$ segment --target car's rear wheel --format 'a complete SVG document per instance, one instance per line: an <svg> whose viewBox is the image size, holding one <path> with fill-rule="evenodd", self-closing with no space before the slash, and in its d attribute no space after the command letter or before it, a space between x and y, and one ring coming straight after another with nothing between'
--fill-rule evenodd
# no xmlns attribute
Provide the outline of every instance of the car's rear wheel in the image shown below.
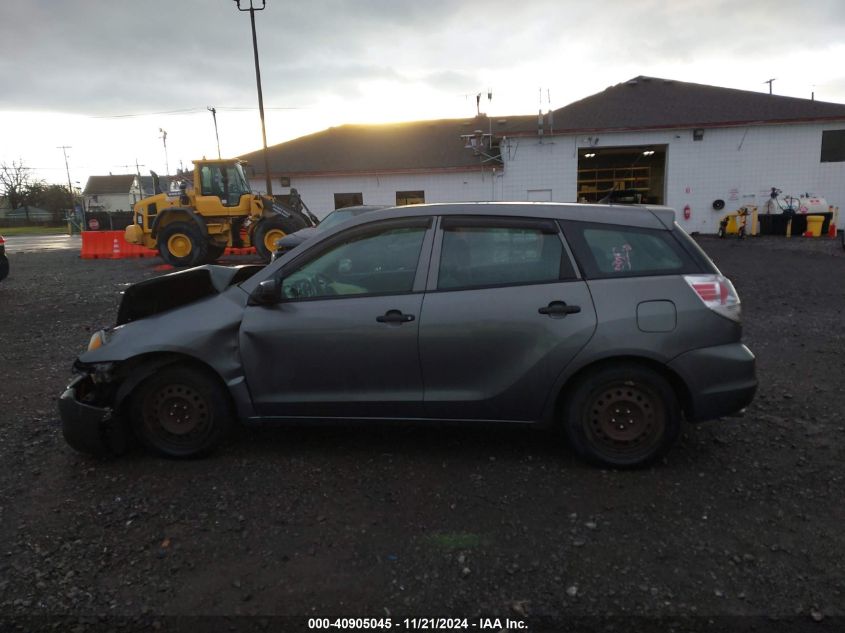
<svg viewBox="0 0 845 633"><path fill-rule="evenodd" d="M671 384L659 373L651 368L633 363L602 366L582 377L567 395L564 411L564 423L567 436L573 448L582 456L595 463L620 468L643 466L663 455L674 443L680 431L681 413L677 398Z"/></svg>
<svg viewBox="0 0 845 633"><path fill-rule="evenodd" d="M150 449L164 456L181 458L198 456L208 453L219 445L231 428L232 420L230 403L219 381L208 373L192 366L179 364L166 367L143 382L133 395L131 405L131 421L136 436Z"/></svg>

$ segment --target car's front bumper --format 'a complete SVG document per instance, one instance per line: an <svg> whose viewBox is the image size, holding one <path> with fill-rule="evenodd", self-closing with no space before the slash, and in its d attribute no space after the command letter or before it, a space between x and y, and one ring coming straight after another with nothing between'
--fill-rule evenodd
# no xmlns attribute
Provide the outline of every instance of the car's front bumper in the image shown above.
<svg viewBox="0 0 845 633"><path fill-rule="evenodd" d="M58 404L62 425L63 434L68 444L78 451L99 456L118 454L126 450L128 439L128 433L124 422L115 417L111 408L96 406L80 401L78 392L91 377L84 375L75 377L60 397Z"/></svg>
<svg viewBox="0 0 845 633"><path fill-rule="evenodd" d="M757 384L754 355L746 346L739 343L697 349L683 354L668 364L685 382L690 396L686 413L687 420L695 421L703 421L731 414L743 409L752 401L757 388Z"/></svg>

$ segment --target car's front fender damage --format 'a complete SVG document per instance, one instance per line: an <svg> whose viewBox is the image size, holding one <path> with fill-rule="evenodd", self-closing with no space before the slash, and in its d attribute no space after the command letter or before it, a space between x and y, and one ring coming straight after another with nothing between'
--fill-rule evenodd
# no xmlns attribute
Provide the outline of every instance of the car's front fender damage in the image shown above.
<svg viewBox="0 0 845 633"><path fill-rule="evenodd" d="M132 318L117 328L109 329L110 334L102 345L83 353L74 364L74 378L60 398L59 407L65 438L72 447L82 452L97 455L120 454L128 449L134 437L130 424L133 394L144 381L165 366L175 363L183 363L200 367L218 377L232 399L237 416L245 420L252 414L251 401L243 376L238 347L238 332L247 296L239 290L221 285L221 293L194 300L187 305L160 311L151 309L151 303L140 298L139 292L132 296Z"/></svg>
<svg viewBox="0 0 845 633"><path fill-rule="evenodd" d="M115 415L113 400L114 384L110 382L97 382L97 376L103 371L102 367L81 365L77 362L73 368L79 372L59 398L59 409L62 422L63 435L70 446L79 451L99 456L123 453L127 449L131 435L124 420Z"/></svg>

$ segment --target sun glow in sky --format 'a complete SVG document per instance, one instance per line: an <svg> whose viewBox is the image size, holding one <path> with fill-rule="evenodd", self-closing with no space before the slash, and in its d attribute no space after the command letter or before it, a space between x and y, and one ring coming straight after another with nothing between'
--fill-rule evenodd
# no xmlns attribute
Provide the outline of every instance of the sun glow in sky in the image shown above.
<svg viewBox="0 0 845 633"><path fill-rule="evenodd" d="M502 0L409 2L319 0L281 7L278 0L267 0L267 10L256 14L269 145L345 123L375 123L474 116L476 93L482 93L481 110L495 116L524 115L562 106L640 74L763 92L772 76L776 94L845 103L845 3L823 0L792 3L781 0L747 0L741 5L723 0L678 2L599 0L589 4L562 0L527 0L516 5ZM62 146L67 144L71 181L83 186L89 175L134 172L136 160L142 172L167 173L160 128L167 131L167 164L171 173L196 158L217 156L212 116L205 106L216 106L221 150L224 158L260 149L261 139L248 16L227 2L149 0L145 3L104 3L88 0L66 3L36 0L0 5L0 162L22 159L38 176L50 182L67 183ZM155 47L155 42L179 41L179 47Z"/></svg>

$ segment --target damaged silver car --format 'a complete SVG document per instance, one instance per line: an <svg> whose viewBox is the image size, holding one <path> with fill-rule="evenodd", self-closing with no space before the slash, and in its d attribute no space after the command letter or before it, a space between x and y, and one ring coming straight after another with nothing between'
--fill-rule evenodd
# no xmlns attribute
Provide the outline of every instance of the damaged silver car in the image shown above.
<svg viewBox="0 0 845 633"><path fill-rule="evenodd" d="M367 214L314 236L266 267L203 266L134 284L124 293L115 326L96 333L74 367L77 374L59 401L65 438L77 450L98 454L123 452L135 437L155 452L175 458L205 454L219 444L235 422L392 420L561 426L575 452L596 463L620 467L644 465L666 452L678 436L683 421L707 420L734 412L750 403L756 388L754 356L741 342L740 303L733 286L677 224L671 209L545 203L478 203L413 206Z"/></svg>

